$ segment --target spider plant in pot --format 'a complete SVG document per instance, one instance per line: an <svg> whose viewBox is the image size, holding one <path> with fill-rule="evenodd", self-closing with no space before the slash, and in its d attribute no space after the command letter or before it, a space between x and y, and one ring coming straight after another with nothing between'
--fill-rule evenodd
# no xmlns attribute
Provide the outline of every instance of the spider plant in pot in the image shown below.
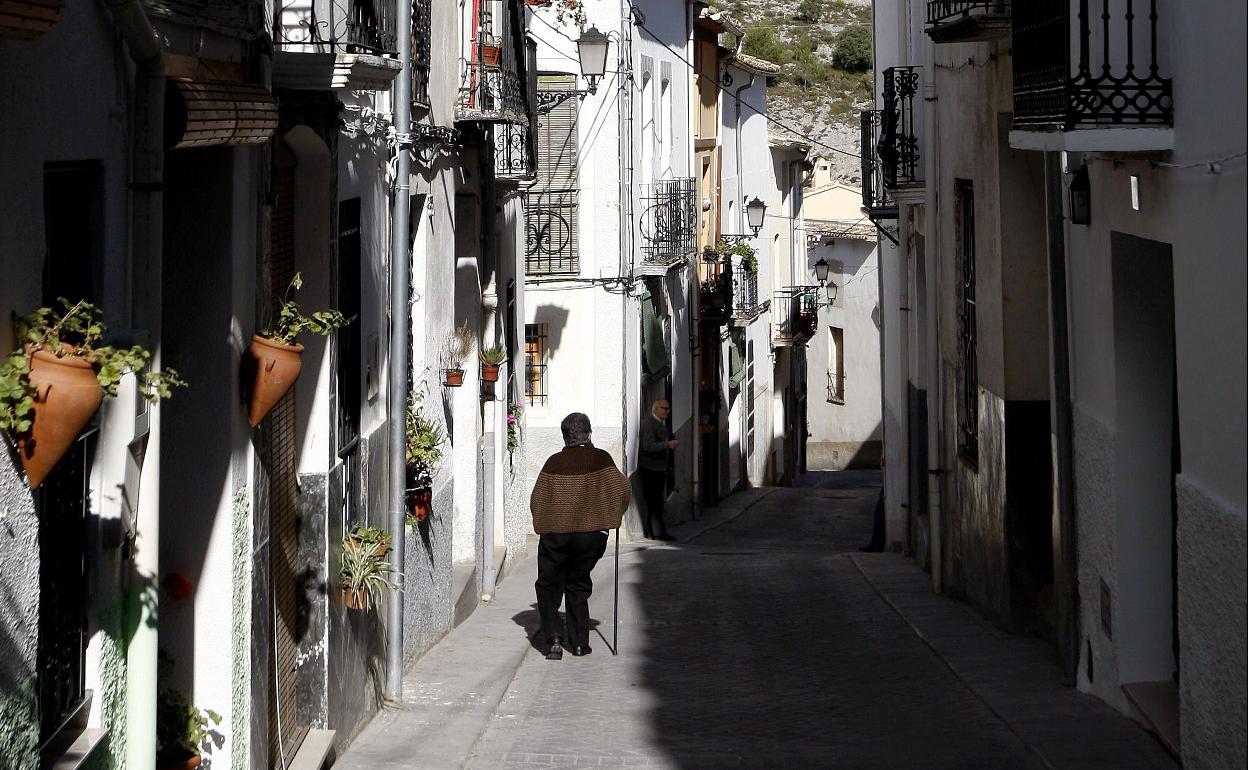
<svg viewBox="0 0 1248 770"><path fill-rule="evenodd" d="M164 690L158 695L156 732L157 742L157 770L193 770L201 765L203 750L222 739L219 734L214 735L213 727L220 726L221 716L214 711L197 709L181 693L174 690Z"/></svg>
<svg viewBox="0 0 1248 770"><path fill-rule="evenodd" d="M406 442L405 455L407 475L407 489L409 509L407 516L408 523L418 523L427 519L431 511L432 483L442 456L441 447L445 439L441 427L424 417L419 408L414 403L409 403L406 422Z"/></svg>
<svg viewBox="0 0 1248 770"><path fill-rule="evenodd" d="M347 540L352 547L359 548L366 544L376 544L378 548L378 556L384 558L390 550L392 541L390 533L382 528L361 525L357 525L348 533Z"/></svg>
<svg viewBox="0 0 1248 770"><path fill-rule="evenodd" d="M479 354L481 365L481 379L486 382L498 382L500 366L507 360L507 353L504 347L496 345L489 348L483 349Z"/></svg>
<svg viewBox="0 0 1248 770"><path fill-rule="evenodd" d="M386 591L397 588L391 577L396 574L392 566L380 554L380 542L366 542L356 547L345 537L340 558L340 577L344 604L348 609L367 610L380 604Z"/></svg>
<svg viewBox="0 0 1248 770"><path fill-rule="evenodd" d="M290 298L291 293L302 287L301 273L296 273L286 291L275 323L269 328L254 335L243 366L245 380L250 380L249 424L254 428L293 386L301 370L301 356L304 346L295 341L304 330L325 337L353 321L334 309L305 314L297 303Z"/></svg>
<svg viewBox="0 0 1248 770"><path fill-rule="evenodd" d="M8 435L17 449L31 490L38 488L92 418L105 396L116 396L122 378L129 373L136 374L140 395L151 403L170 396L173 388L186 385L172 368L157 373L147 370L151 355L143 346L121 347L100 344L107 330L99 307L84 301L73 303L61 297L58 309L42 307L23 317L13 317L18 346L0 366L0 430Z"/></svg>
<svg viewBox="0 0 1248 770"><path fill-rule="evenodd" d="M445 338L444 349L447 364L447 368L444 373L444 385L450 387L457 387L462 386L464 377L463 365L472 351L474 339L466 321L462 326L452 329Z"/></svg>

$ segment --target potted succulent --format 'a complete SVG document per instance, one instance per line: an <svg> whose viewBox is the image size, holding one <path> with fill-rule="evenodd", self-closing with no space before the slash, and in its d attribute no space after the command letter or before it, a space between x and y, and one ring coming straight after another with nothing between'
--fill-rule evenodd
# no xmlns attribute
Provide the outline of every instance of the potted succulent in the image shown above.
<svg viewBox="0 0 1248 770"><path fill-rule="evenodd" d="M18 346L0 367L0 427L16 445L31 489L37 488L81 433L99 407L104 396L116 396L122 376L133 372L138 378L140 394L151 403L170 396L173 388L185 385L175 370L147 371L150 353L138 344L128 348L99 344L107 331L99 307L84 301L73 303L61 297L61 309L40 308L25 316L13 318Z"/></svg>
<svg viewBox="0 0 1248 770"><path fill-rule="evenodd" d="M379 557L384 558L389 552L391 545L391 534L382 528L361 525L357 525L348 533L347 540L351 547L360 548L367 544L376 544Z"/></svg>
<svg viewBox="0 0 1248 770"><path fill-rule="evenodd" d="M165 690L158 695L156 732L157 744L157 770L193 770L201 765L203 752L213 739L212 728L220 725L221 716L214 711L197 709L179 691Z"/></svg>
<svg viewBox="0 0 1248 770"><path fill-rule="evenodd" d="M392 566L382 557L379 542L364 542L356 547L345 537L340 558L340 574L343 602L348 609L367 610L379 604L384 596L385 591L397 587L391 578L395 573Z"/></svg>
<svg viewBox="0 0 1248 770"><path fill-rule="evenodd" d="M451 387L457 387L462 386L464 377L463 365L472 351L473 343L473 335L465 320L463 325L448 332L445 340L444 349L447 362L447 368L444 374L444 385Z"/></svg>
<svg viewBox="0 0 1248 770"><path fill-rule="evenodd" d="M426 419L414 404L409 403L406 424L406 447L405 454L407 473L407 486L409 510L407 517L409 523L418 523L427 519L431 511L432 489L433 479L442 456L441 446L445 438L440 426Z"/></svg>
<svg viewBox="0 0 1248 770"><path fill-rule="evenodd" d="M296 342L297 336L305 330L325 337L353 321L336 310L327 310L305 315L298 304L290 298L291 291L300 289L302 285L301 273L296 273L286 291L275 324L270 328L255 334L248 350L244 371L251 384L248 420L254 428L293 386L301 371L301 356L304 346Z"/></svg>
<svg viewBox="0 0 1248 770"><path fill-rule="evenodd" d="M507 360L507 353L504 347L497 345L481 350L479 356L481 363L481 379L486 382L498 382L500 366Z"/></svg>

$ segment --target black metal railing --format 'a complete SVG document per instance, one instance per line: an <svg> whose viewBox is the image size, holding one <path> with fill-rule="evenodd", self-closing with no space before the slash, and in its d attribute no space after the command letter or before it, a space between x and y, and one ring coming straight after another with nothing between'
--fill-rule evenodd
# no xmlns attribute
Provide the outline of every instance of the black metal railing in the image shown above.
<svg viewBox="0 0 1248 770"><path fill-rule="evenodd" d="M429 87L431 68L431 10L432 0L414 0L412 8L412 48L411 71L411 98L413 103L426 108L430 106Z"/></svg>
<svg viewBox="0 0 1248 770"><path fill-rule="evenodd" d="M526 242L526 275L563 275L579 273L579 264L577 222L577 190L553 190L525 194Z"/></svg>
<svg viewBox="0 0 1248 770"><path fill-rule="evenodd" d="M528 90L527 77L521 76L524 69L521 59L527 54L522 33L517 40L517 32L523 33L523 12L518 0L482 0L477 8L478 12L470 27L467 58L461 59L461 79L456 107L456 119L464 121L527 123L531 112L526 96Z"/></svg>
<svg viewBox="0 0 1248 770"><path fill-rule="evenodd" d="M885 188L883 168L878 154L880 130L882 122L883 110L868 110L861 113L861 190L863 207L873 220L898 218L897 207Z"/></svg>
<svg viewBox="0 0 1248 770"><path fill-rule="evenodd" d="M927 33L936 42L950 42L984 40L1002 36L1009 33L1009 3L1005 0L930 0L927 4Z"/></svg>
<svg viewBox="0 0 1248 770"><path fill-rule="evenodd" d="M536 173L536 150L533 132L528 124L502 123L493 125L494 170L496 177L508 179L532 179Z"/></svg>
<svg viewBox="0 0 1248 770"><path fill-rule="evenodd" d="M920 90L920 68L915 66L898 66L884 70L883 101L878 147L884 186L891 189L919 186L923 184L918 126L919 112L916 108L916 99Z"/></svg>
<svg viewBox="0 0 1248 770"><path fill-rule="evenodd" d="M818 293L821 287L815 286L791 286L775 292L771 304L773 335L774 340L781 343L800 344L813 336L817 328L818 316Z"/></svg>
<svg viewBox="0 0 1248 770"><path fill-rule="evenodd" d="M655 265L672 265L683 261L693 254L696 248L697 225L696 186L693 177L658 181L643 187L640 224L641 234L641 249L644 263Z"/></svg>
<svg viewBox="0 0 1248 770"><path fill-rule="evenodd" d="M1171 125L1173 121L1172 80L1161 75L1159 57L1159 17L1157 0L1076 0L1076 24L1071 25L1072 0L1034 0L1016 5L1012 14L1014 125L1048 130L1111 125Z"/></svg>
<svg viewBox="0 0 1248 770"><path fill-rule="evenodd" d="M760 303L757 268L751 271L737 258L732 270L732 293L731 304L734 317L749 317L758 315L761 311L762 307Z"/></svg>
<svg viewBox="0 0 1248 770"><path fill-rule="evenodd" d="M397 53L397 0L313 0L310 4L303 0L278 0L275 4L272 33L276 47L283 50L325 52L366 53L393 55Z"/></svg>

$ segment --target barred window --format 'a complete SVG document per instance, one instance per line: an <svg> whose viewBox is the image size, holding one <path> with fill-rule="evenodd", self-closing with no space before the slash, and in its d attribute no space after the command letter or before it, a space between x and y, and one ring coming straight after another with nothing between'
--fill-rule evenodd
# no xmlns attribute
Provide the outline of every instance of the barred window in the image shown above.
<svg viewBox="0 0 1248 770"><path fill-rule="evenodd" d="M540 117L537 133L537 171L535 183L526 195L526 271L527 275L575 274L579 272L577 213L577 114L579 101L572 95ZM538 76L539 104L544 100L540 94L571 92L576 90L575 75L548 74Z"/></svg>
<svg viewBox="0 0 1248 770"><path fill-rule="evenodd" d="M548 324L525 324L525 361L526 367L525 394L528 405L545 404L547 399L546 384L547 362L546 364Z"/></svg>
<svg viewBox="0 0 1248 770"><path fill-rule="evenodd" d="M975 295L976 267L974 203L973 183L969 180L957 179L955 183L955 206L957 253L959 262L958 307L958 453L971 464L978 463L978 387L977 364L977 320Z"/></svg>
<svg viewBox="0 0 1248 770"><path fill-rule="evenodd" d="M411 98L413 103L426 108L430 105L429 86L431 67L431 10L432 0L414 0L412 7Z"/></svg>
<svg viewBox="0 0 1248 770"><path fill-rule="evenodd" d="M827 401L834 403L843 404L845 399L844 345L843 338L843 329L829 326L828 369L827 367L828 391Z"/></svg>

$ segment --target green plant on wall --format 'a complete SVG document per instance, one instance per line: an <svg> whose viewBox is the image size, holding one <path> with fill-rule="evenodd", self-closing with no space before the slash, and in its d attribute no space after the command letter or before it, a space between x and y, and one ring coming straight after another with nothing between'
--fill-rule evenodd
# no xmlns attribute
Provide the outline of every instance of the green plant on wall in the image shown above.
<svg viewBox="0 0 1248 770"><path fill-rule="evenodd" d="M340 311L333 309L315 312L310 315L304 314L297 302L289 298L292 291L301 289L302 285L301 273L296 273L286 290L275 324L270 328L260 332L260 336L285 345L292 345L300 333L307 331L323 336L328 336L338 329L347 325L354 319L345 317Z"/></svg>
<svg viewBox="0 0 1248 770"><path fill-rule="evenodd" d="M521 427L520 423L523 413L523 409L520 404L509 401L506 420L507 424L507 446L509 457L514 462L514 453L520 444L521 436Z"/></svg>
<svg viewBox="0 0 1248 770"><path fill-rule="evenodd" d="M442 445L446 438L440 426L424 417L420 407L415 403L420 397L415 397L409 402L406 420L406 440L405 459L411 481L416 487L430 487L442 458Z"/></svg>
<svg viewBox="0 0 1248 770"><path fill-rule="evenodd" d="M59 358L74 357L90 363L99 384L107 397L116 396L121 379L128 373L137 374L141 395L150 402L169 397L173 388L186 385L173 368L156 373L146 370L152 354L141 346L121 347L100 344L108 329L98 306L84 301L73 302L60 297L60 309L44 307L13 320L18 345L0 368L0 428L17 438L31 431L37 389L30 380L31 360L36 351L47 351Z"/></svg>
<svg viewBox="0 0 1248 770"><path fill-rule="evenodd" d="M157 750L158 762L177 762L201 755L211 745L221 745L224 739L211 729L221 724L221 716L212 710L201 710L194 706L177 690L164 690L158 695L157 710Z"/></svg>
<svg viewBox="0 0 1248 770"><path fill-rule="evenodd" d="M349 607L357 609L369 609L379 604L387 591L397 587L392 578L396 573L391 564L382 557L381 543L369 541L359 545L352 545L349 540L344 539L340 560L340 577Z"/></svg>
<svg viewBox="0 0 1248 770"><path fill-rule="evenodd" d="M744 242L731 245L721 241L716 248L716 252L721 255L721 259L725 256L735 256L739 258L739 262L743 268L752 275L757 274L759 267L757 256L757 250Z"/></svg>

